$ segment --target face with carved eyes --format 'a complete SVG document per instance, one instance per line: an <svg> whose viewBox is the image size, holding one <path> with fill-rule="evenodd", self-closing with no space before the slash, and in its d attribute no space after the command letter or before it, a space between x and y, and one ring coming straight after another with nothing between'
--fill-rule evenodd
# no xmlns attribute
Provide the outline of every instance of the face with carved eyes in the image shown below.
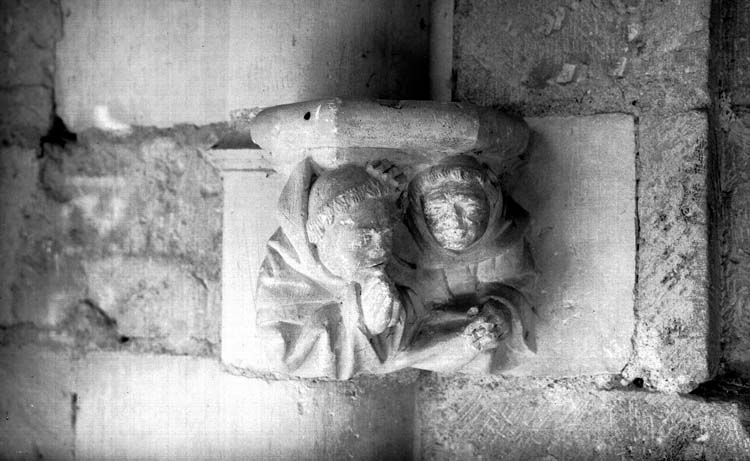
<svg viewBox="0 0 750 461"><path fill-rule="evenodd" d="M384 271L384 267L391 255L392 247L392 229L396 219L396 210L394 205L385 199L369 199L356 205L348 212L336 217L332 225L328 226L317 246L319 259L333 274L350 281L358 281L366 279L374 273Z"/></svg>
<svg viewBox="0 0 750 461"><path fill-rule="evenodd" d="M484 233L488 225L490 209L486 194L480 186L475 186L458 183L448 183L425 194L422 198L422 207L426 224L430 232L440 245L444 248L455 251L462 251L478 240Z"/></svg>

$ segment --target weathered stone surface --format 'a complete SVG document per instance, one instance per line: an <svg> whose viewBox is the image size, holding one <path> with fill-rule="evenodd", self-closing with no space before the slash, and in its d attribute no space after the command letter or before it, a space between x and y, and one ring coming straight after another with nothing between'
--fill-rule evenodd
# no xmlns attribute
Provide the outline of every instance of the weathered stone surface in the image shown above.
<svg viewBox="0 0 750 461"><path fill-rule="evenodd" d="M716 14L721 16L716 26L722 33L717 37L718 43L715 59L726 67L717 70L722 73L724 78L721 84L734 105L750 106L750 32L750 6L745 2L739 2L727 0L717 2Z"/></svg>
<svg viewBox="0 0 750 461"><path fill-rule="evenodd" d="M344 383L304 381L268 381L231 375L223 371L218 363L209 359L106 353L95 353L78 363L76 384L79 408L76 429L76 456L86 459L100 459L120 457L174 459L234 459L239 458L270 459L410 459L414 446L414 416L415 386L411 380L362 380Z"/></svg>
<svg viewBox="0 0 750 461"><path fill-rule="evenodd" d="M55 220L59 222L59 237L89 254L140 254L176 257L194 264L200 276L218 278L221 192L218 174L204 159L201 151L215 140L212 130L181 127L171 131L135 130L129 136L116 137L93 131L79 137L79 142L66 147L48 150L41 174L42 185L50 198L59 203Z"/></svg>
<svg viewBox="0 0 750 461"><path fill-rule="evenodd" d="M750 75L748 66L750 62L750 4L744 2L716 1L712 13L712 38L714 42L715 68L714 90L717 102L714 107L713 132L720 164L721 194L720 222L722 283L720 292L723 324L722 343L726 366L732 372L750 376L750 284L750 259L747 254L750 249L750 162L747 157L750 150Z"/></svg>
<svg viewBox="0 0 750 461"><path fill-rule="evenodd" d="M631 379L642 377L648 386L667 391L690 391L700 383L711 378L716 371L719 357L718 342L718 315L709 304L707 163L708 159L707 138L708 130L706 113L691 112L667 117L649 114L641 118L638 197L638 213L640 229L638 256L638 278L636 308L636 332L634 338L634 356L624 374Z"/></svg>
<svg viewBox="0 0 750 461"><path fill-rule="evenodd" d="M219 329L220 307L217 299L219 288L217 282L208 282L193 273L191 267L164 259L110 257L99 260L83 262L87 280L87 298L117 323L118 333L131 339L136 339L173 352L200 355L213 354L213 348L219 341Z"/></svg>
<svg viewBox="0 0 750 461"><path fill-rule="evenodd" d="M184 122L200 124L227 120L230 110L332 96L410 97L415 99L428 97L427 71L429 7L427 2L404 2L388 0L361 3L355 8L337 1L272 3L256 0L251 2L232 0L185 3L125 3L90 0L65 0L62 7L65 12L64 35L57 48L56 96L58 113L74 132L90 126L114 126L110 118L130 124L165 126Z"/></svg>
<svg viewBox="0 0 750 461"><path fill-rule="evenodd" d="M36 188L38 171L38 162L35 150L11 147L0 150L0 325L7 325L13 321L12 312L12 284L17 273L16 255L21 239L21 234L25 231L23 227L23 220L24 209L29 203Z"/></svg>
<svg viewBox="0 0 750 461"><path fill-rule="evenodd" d="M10 148L2 150L3 157L0 161L3 165L2 204L3 225L0 231L2 235L3 272L2 277L3 284L2 297L4 324L28 322L40 327L52 327L61 322L80 299L83 293L81 285L77 283L77 274L81 274L79 261L65 247L56 233L58 229L54 209L39 188L38 177L40 166L35 149Z"/></svg>
<svg viewBox="0 0 750 461"><path fill-rule="evenodd" d="M730 370L750 376L750 159L747 155L750 151L750 116L734 113L727 107L727 117L722 121L719 151L722 155L721 175L724 204L724 223L722 263L724 282L722 293L722 305L724 357Z"/></svg>
<svg viewBox="0 0 750 461"><path fill-rule="evenodd" d="M22 144L33 145L30 139L36 140L47 132L52 123L53 106L52 93L50 89L39 86L13 88L9 90L0 88L0 138L8 144Z"/></svg>
<svg viewBox="0 0 750 461"><path fill-rule="evenodd" d="M456 98L480 104L509 106L527 115L554 113L634 112L641 108L672 112L708 106L708 32L709 0L648 2L584 0L485 1L481 0L460 0L455 14L454 67L457 75Z"/></svg>
<svg viewBox="0 0 750 461"><path fill-rule="evenodd" d="M0 30L0 55L2 62L0 69L0 86L5 88L17 85L51 87L54 79L54 49L56 41L61 37L62 16L56 1L49 0L30 2L3 2L0 6L3 26Z"/></svg>
<svg viewBox="0 0 750 461"><path fill-rule="evenodd" d="M528 238L540 276L536 286L536 307L538 315L536 331L537 355L512 373L540 376L569 376L620 372L630 354L633 329L633 299L635 248L635 137L633 119L626 115L602 115L588 117L550 117L527 119L533 133L528 155L529 161L513 195L530 214L531 222Z"/></svg>
<svg viewBox="0 0 750 461"><path fill-rule="evenodd" d="M2 20L0 31L0 136L6 143L10 140L19 141L18 136L31 138L38 137L47 132L52 121L54 58L55 43L61 33L61 14L56 2L43 0L32 2L3 2L0 6L0 16Z"/></svg>
<svg viewBox="0 0 750 461"><path fill-rule="evenodd" d="M74 445L74 435L76 423L77 396L73 388L73 367L68 354L32 347L21 348L1 347L0 352L0 433L0 459L71 459L75 458Z"/></svg>
<svg viewBox="0 0 750 461"><path fill-rule="evenodd" d="M203 159L202 150L216 140L211 128L180 127L169 131L135 130L128 136L113 136L93 131L80 135L77 142L45 144L41 161L32 150L12 149L3 150L3 234L2 315L2 325L25 323L34 328L28 333L41 341L84 346L88 337L96 346L118 346L118 337L129 347L205 355L214 353L219 340L219 290L221 222L221 189L217 172ZM18 337L20 331L17 327L5 337Z"/></svg>
<svg viewBox="0 0 750 461"><path fill-rule="evenodd" d="M611 390L604 376L599 382L530 380L490 378L475 380L464 378L431 378L421 383L417 405L422 447L422 459L527 459L542 460L565 459L588 460L633 459L746 459L750 453L750 435L747 430L750 413L750 395L735 402L711 402L696 398L636 391Z"/></svg>

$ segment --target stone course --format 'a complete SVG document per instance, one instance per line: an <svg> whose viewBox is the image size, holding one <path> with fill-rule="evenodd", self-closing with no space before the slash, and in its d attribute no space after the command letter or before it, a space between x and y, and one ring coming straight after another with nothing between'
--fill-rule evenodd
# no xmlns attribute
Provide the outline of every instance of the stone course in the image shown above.
<svg viewBox="0 0 750 461"><path fill-rule="evenodd" d="M73 459L75 455L74 436L75 437L77 396L74 390L74 375L70 352L64 351L60 352L34 346L24 348L10 347L0 347L0 459Z"/></svg>
<svg viewBox="0 0 750 461"><path fill-rule="evenodd" d="M454 98L484 105L498 105L516 110L526 115L622 112L632 113L641 109L663 112L683 111L708 106L709 0L630 1L626 0L539 0L525 1L457 0L454 30L454 66L457 80Z"/></svg>
<svg viewBox="0 0 750 461"><path fill-rule="evenodd" d="M239 458L276 459L410 459L414 445L415 373L384 379L362 379L349 382L279 381L248 378L227 373L216 360L123 353L94 353L75 363L78 404L76 431L76 456L85 459L110 459L122 456L170 459L235 459Z"/></svg>
<svg viewBox="0 0 750 461"><path fill-rule="evenodd" d="M636 330L634 338L634 356L624 374L630 379L643 378L647 386L666 391L689 392L700 383L711 379L717 370L719 358L719 312L709 304L708 225L708 126L706 113L692 112L670 116L645 115L640 120L640 142L638 196L638 215L640 231L638 241L638 277L636 307Z"/></svg>
<svg viewBox="0 0 750 461"><path fill-rule="evenodd" d="M635 115L638 170L633 186L638 199L637 246L636 326L630 363L622 371L628 379L642 378L648 387L670 392L687 392L714 376L720 366L719 335L721 320L717 301L712 299L711 285L719 282L708 261L715 261L715 245L709 245L709 204L716 167L709 159L707 114L695 110L709 107L709 2L705 0L650 2L608 1L498 2L463 0L457 2L454 44L454 66L457 77L454 98L516 110L523 114L581 114L618 111Z"/></svg>
<svg viewBox="0 0 750 461"><path fill-rule="evenodd" d="M750 311L750 259L748 255L750 219L750 163L747 156L750 151L750 74L748 70L750 39L750 8L745 2L717 1L716 6L716 20L712 25L712 33L714 60L717 68L712 82L715 102L712 112L713 140L716 144L720 174L720 197L717 216L721 249L720 263L721 281L719 294L723 321L722 340L723 353L727 372L750 377Z"/></svg>
<svg viewBox="0 0 750 461"><path fill-rule="evenodd" d="M84 306L90 306L95 315L105 317L103 325L128 347L203 355L218 353L219 333L221 226L221 187L218 175L201 154L217 138L211 128L184 127L168 131L137 130L125 137L93 131L79 135L76 142L44 144L42 159L37 159L33 151L5 152L3 158L7 206L3 208L9 236L3 247L7 271L3 271L2 315L3 325L30 324L42 329L59 330L72 325L67 320ZM64 342L76 341L77 332L61 332Z"/></svg>
<svg viewBox="0 0 750 461"><path fill-rule="evenodd" d="M750 377L750 297L750 220L750 162L747 157L750 150L750 116L741 113L737 114L728 109L730 116L723 120L719 148L722 155L722 195L724 202L724 214L722 266L723 271L722 308L723 325L722 338L726 363L729 370Z"/></svg>
<svg viewBox="0 0 750 461"><path fill-rule="evenodd" d="M40 0L31 2L1 2L0 7L0 61L0 138L5 146L9 141L34 146L29 140L45 135L52 124L53 106L53 87L55 64L54 49L62 31L62 21L58 4L53 0Z"/></svg>
<svg viewBox="0 0 750 461"><path fill-rule="evenodd" d="M515 378L487 378L481 379L432 377L422 382L418 396L418 416L421 422L423 459L445 460L452 459L518 459L541 460L566 459L588 460L689 459L723 460L728 459L747 459L750 454L750 393L747 388L740 388L742 399L732 402L719 402L704 398L651 393L633 388L621 388L616 377L603 376L581 380L519 380Z"/></svg>
<svg viewBox="0 0 750 461"><path fill-rule="evenodd" d="M225 121L232 110L249 107L260 107L332 96L410 98L427 98L429 2L405 2L393 0L358 2L355 7L346 3L330 1L312 3L302 0L280 3L257 0L248 1L232 0L185 2L127 3L92 0L63 0L62 5L65 15L64 33L57 50L56 96L58 114L72 130L77 132L89 127L118 127L124 124L166 127L179 123L202 124Z"/></svg>
<svg viewBox="0 0 750 461"><path fill-rule="evenodd" d="M457 1L455 36L456 99L506 107L527 116L623 112L638 116L641 233L638 294L650 294L637 300L637 352L625 374L566 379L422 375L416 385L414 375L351 382L277 381L231 375L217 361L222 189L218 173L203 160L218 127L175 126L165 131L131 126L108 133L83 130L94 123L95 95L115 95L105 102L111 117L128 123L164 124L224 119L228 102L239 96L238 108L348 91L347 96L419 97L419 86L426 88L423 50L430 25L418 21L426 6L403 5L400 13L354 18L342 32L333 13L323 23L282 38L270 57L243 61L244 76L196 91L189 83L227 71L229 58L210 49L249 50L257 43L242 38L268 29L237 31L239 22L212 37L203 30L229 16L246 21L240 2L219 2L215 11L198 2L159 6L155 21L173 11L182 14L173 29L142 25L154 39L131 54L149 56L147 63L113 58L114 53L146 35L132 29L123 3L110 3L96 31L84 26L94 1L41 1L0 3L0 383L0 459L57 459L156 454L162 457L232 455L402 459L750 459L748 383L732 376L750 376L748 221L748 100L748 5L730 0L713 1L711 33L722 25L721 85L717 85L714 127L722 174L722 380L689 395L650 393L638 387L686 392L711 374L715 356L705 340L715 316L706 300L706 248L694 243L706 227L705 184L713 159L702 109L709 105L708 0ZM302 39L321 29L331 33L319 40L353 44L335 56L321 55ZM297 66L282 79L269 78L264 67L270 61ZM390 18L414 29L402 36L377 35L390 27ZM78 134L77 141L58 124L51 132L56 99L58 114ZM363 36L383 38L376 50L354 47ZM654 244L668 241L678 244L664 257ZM99 61L82 69L92 46ZM108 20L116 25L117 37L106 37ZM91 76L95 69L112 72L98 80ZM389 71L368 77L386 61ZM361 59L354 72L346 64L354 58ZM295 2L298 11L306 12L307 2ZM134 82L132 68L146 78Z"/></svg>

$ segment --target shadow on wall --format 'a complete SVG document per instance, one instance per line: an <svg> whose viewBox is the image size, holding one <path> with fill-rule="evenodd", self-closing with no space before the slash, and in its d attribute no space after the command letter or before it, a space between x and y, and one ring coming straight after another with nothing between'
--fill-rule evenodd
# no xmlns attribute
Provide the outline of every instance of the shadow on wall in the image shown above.
<svg viewBox="0 0 750 461"><path fill-rule="evenodd" d="M302 81L286 81L287 88L280 88L277 104L289 102L289 89L296 87L295 95L298 101L331 97L353 98L410 99L429 99L429 2L404 2L396 0L379 0L361 4L354 8L345 2L326 2L319 8L300 5L301 10L316 9L315 14L307 15L301 24L311 30L288 31L291 47L287 47L284 59L289 60L288 66L304 70L295 76ZM274 18L288 16L289 5L263 4L263 14ZM228 101L231 108L237 101ZM295 78L288 75L284 79Z"/></svg>
<svg viewBox="0 0 750 461"><path fill-rule="evenodd" d="M99 122L103 128L120 129L133 125L169 127L182 122L200 125L227 120L230 111L243 108L262 107L335 96L421 99L429 96L429 2L379 0L367 2L308 1L268 2L253 0L124 3L86 0L67 4L63 38L57 45L56 100L58 114L72 130L78 132Z"/></svg>
<svg viewBox="0 0 750 461"><path fill-rule="evenodd" d="M691 395L705 399L710 402L719 402L737 405L739 419L742 426L746 433L750 436L750 383L746 380L737 375L728 374L719 379L701 384L697 389L690 393Z"/></svg>

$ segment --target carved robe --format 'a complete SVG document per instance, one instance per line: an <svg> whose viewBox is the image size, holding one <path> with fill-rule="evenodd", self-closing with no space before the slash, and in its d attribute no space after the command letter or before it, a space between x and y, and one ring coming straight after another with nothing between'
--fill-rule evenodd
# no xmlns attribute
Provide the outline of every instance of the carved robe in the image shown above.
<svg viewBox="0 0 750 461"><path fill-rule="evenodd" d="M279 228L268 242L267 253L259 273L256 296L257 323L263 337L267 355L275 369L284 369L291 374L307 377L331 377L344 380L361 370L377 372L388 355L397 348L404 329L404 321L375 337L369 337L354 323L347 321L346 312L361 312L358 286L335 276L329 272L316 256L316 249L307 239L306 225L308 214L308 194L316 176L309 160L304 160L293 171L279 198L278 207Z"/></svg>
<svg viewBox="0 0 750 461"><path fill-rule="evenodd" d="M399 240L402 245L393 252L415 268L412 288L423 301L426 313L422 315L421 329L429 328L431 320L444 323L452 316L458 320L472 307L479 307L489 299L497 299L510 310L512 315L512 335L501 342L497 349L481 353L466 369L472 371L492 372L511 368L519 362L522 356L535 351L534 323L536 315L529 301L529 293L536 276L530 251L524 237L528 224L528 213L509 197L503 198L499 189L487 186L486 191L491 209L487 228L478 240L462 251L454 251L442 247L428 229L422 208L419 203L409 202L407 206L406 222L413 241Z"/></svg>

